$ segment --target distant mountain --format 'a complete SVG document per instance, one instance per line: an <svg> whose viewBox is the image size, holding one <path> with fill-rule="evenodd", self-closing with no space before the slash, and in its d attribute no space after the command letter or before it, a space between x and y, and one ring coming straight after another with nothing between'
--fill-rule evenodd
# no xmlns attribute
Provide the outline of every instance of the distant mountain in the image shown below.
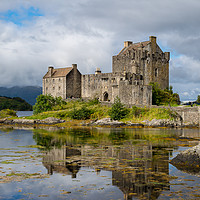
<svg viewBox="0 0 200 200"><path fill-rule="evenodd" d="M0 95L0 110L7 109L9 109L17 111L32 111L32 105L31 105L28 103L23 99L19 97L12 97L14 98L8 97L1 97Z"/></svg>
<svg viewBox="0 0 200 200"><path fill-rule="evenodd" d="M26 86L22 87L17 86L9 88L4 87L0 87L0 96L13 97L19 97L27 101L29 104L34 105L36 101L37 96L41 94L42 94L42 87L36 86Z"/></svg>

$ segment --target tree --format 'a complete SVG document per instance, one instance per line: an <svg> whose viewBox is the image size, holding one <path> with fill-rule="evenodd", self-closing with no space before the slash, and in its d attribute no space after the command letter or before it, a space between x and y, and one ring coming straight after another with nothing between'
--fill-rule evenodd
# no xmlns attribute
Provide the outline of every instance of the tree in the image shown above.
<svg viewBox="0 0 200 200"><path fill-rule="evenodd" d="M54 97L51 95L39 95L36 100L36 103L33 107L33 113L36 114L47 111L50 111L54 109L52 108L58 105L60 106L61 105L66 103L62 100L62 98L60 97Z"/></svg>
<svg viewBox="0 0 200 200"><path fill-rule="evenodd" d="M110 109L109 114L112 120L119 120L125 117L128 113L128 109L126 108L125 107L121 102L119 97L117 96L114 100L114 104L112 106L111 111Z"/></svg>
<svg viewBox="0 0 200 200"><path fill-rule="evenodd" d="M200 103L200 95L197 96L197 101L196 101L199 105Z"/></svg>
<svg viewBox="0 0 200 200"><path fill-rule="evenodd" d="M152 87L152 103L153 105L170 104L180 104L180 99L178 94L177 93L173 93L173 88L171 85L170 87L163 90L161 89L159 84L157 83L150 83L150 84Z"/></svg>

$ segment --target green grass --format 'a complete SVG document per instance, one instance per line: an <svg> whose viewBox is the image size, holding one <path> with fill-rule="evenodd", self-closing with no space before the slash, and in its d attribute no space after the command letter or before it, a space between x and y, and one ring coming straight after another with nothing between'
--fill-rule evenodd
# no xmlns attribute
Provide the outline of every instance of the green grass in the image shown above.
<svg viewBox="0 0 200 200"><path fill-rule="evenodd" d="M5 110L1 110L0 113L0 118L13 117L17 117L16 112L16 111L8 109L3 109Z"/></svg>
<svg viewBox="0 0 200 200"><path fill-rule="evenodd" d="M111 107L101 105L101 104L96 101L87 101L77 100L73 100L71 101L66 103L66 105L62 105L62 107L58 106L52 108L52 111L43 112L29 117L25 117L28 119L44 119L50 117L54 117L66 120L67 121L81 121L79 120L72 120L71 113L73 112L74 108L78 110L84 107L91 111L90 115L89 120L100 119L107 117L109 117L109 112L111 108ZM122 119L122 121L141 122L145 120L162 119L168 119L172 120L176 118L177 114L169 109L161 108L150 108L144 107L142 108L134 106L132 108L128 108L128 113L124 119Z"/></svg>

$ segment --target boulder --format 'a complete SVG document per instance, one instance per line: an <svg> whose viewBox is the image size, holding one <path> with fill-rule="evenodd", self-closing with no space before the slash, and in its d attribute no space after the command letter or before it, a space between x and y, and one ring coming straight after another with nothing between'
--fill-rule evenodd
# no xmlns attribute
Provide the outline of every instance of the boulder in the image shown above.
<svg viewBox="0 0 200 200"><path fill-rule="evenodd" d="M187 172L194 173L200 172L200 144L198 144L198 145L184 151L180 153L169 162L176 167L176 168Z"/></svg>
<svg viewBox="0 0 200 200"><path fill-rule="evenodd" d="M32 119L26 119L20 118L18 119L14 119L13 118L12 123L17 124L26 124L24 125L28 124L27 125L33 124L36 122Z"/></svg>
<svg viewBox="0 0 200 200"><path fill-rule="evenodd" d="M156 127L180 127L181 125L181 121L177 121L166 119L154 119L150 121L146 120L142 122L143 124L144 122L145 126Z"/></svg>
<svg viewBox="0 0 200 200"><path fill-rule="evenodd" d="M53 124L62 123L66 121L64 120L63 120L53 117L48 117L48 118L41 120L36 120L36 123L41 124Z"/></svg>
<svg viewBox="0 0 200 200"><path fill-rule="evenodd" d="M102 119L98 120L92 124L95 125L105 125L116 126L120 126L127 125L123 122L121 122L116 120L112 120L109 118L104 118Z"/></svg>

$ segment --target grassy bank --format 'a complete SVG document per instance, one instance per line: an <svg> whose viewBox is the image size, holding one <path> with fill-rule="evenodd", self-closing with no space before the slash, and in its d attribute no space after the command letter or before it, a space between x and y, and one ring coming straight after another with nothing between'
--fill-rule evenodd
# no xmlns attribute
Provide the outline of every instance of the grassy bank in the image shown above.
<svg viewBox="0 0 200 200"><path fill-rule="evenodd" d="M26 118L31 119L44 119L50 117L54 117L63 119L67 121L73 121L77 123L78 123L83 120L95 120L104 118L112 116L111 115L111 109L113 108L103 105L101 105L98 101L94 100L87 101L77 100L72 100L72 101L62 104L53 106L51 111L47 111L35 114L32 116ZM176 113L175 113L169 109L161 108L150 108L144 107L142 108L134 106L131 108L127 108L123 107L124 110L125 108L125 114L121 121L128 122L126 121L133 122L141 122L145 120L160 119L170 119L172 120L176 118ZM116 112L120 112L119 109L114 111Z"/></svg>

